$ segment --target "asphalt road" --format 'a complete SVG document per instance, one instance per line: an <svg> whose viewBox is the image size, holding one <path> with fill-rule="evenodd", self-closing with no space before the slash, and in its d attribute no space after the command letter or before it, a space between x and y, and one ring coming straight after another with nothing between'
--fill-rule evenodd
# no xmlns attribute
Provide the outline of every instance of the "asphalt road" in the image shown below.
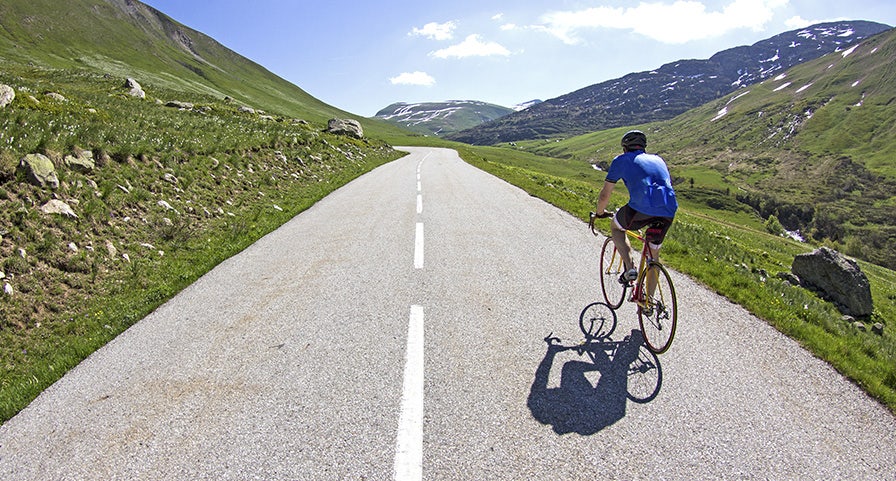
<svg viewBox="0 0 896 481"><path fill-rule="evenodd" d="M465 163L451 150L410 148L411 154L357 179L214 270L93 355L0 428L0 480L395 479L474 480L569 479L894 479L896 472L896 418L829 367L761 321L685 277L673 273L679 297L679 330L672 348L641 377L630 375L630 364L657 362L638 349L637 317L629 304L620 309L613 340L590 353L548 346L544 339L552 333L565 348L580 344L579 312L599 297L595 274L599 243L582 222Z"/></svg>

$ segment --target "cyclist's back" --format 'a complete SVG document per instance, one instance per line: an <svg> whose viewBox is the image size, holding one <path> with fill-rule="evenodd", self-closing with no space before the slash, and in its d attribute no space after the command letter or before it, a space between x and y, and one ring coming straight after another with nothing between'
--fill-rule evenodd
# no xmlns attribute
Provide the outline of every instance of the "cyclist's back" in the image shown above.
<svg viewBox="0 0 896 481"><path fill-rule="evenodd" d="M647 153L641 149L627 152L615 158L606 177L606 181L615 183L622 178L630 195L629 205L638 212L646 215L660 217L674 217L678 206L674 191L671 184L671 177L664 161L660 156Z"/></svg>

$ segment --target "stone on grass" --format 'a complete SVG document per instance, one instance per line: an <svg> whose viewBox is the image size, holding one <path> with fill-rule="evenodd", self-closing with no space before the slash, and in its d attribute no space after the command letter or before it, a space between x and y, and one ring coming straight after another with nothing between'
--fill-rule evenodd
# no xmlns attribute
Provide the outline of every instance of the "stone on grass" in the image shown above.
<svg viewBox="0 0 896 481"><path fill-rule="evenodd" d="M60 184L54 164L50 159L42 154L29 154L22 158L18 166L19 170L24 172L29 183L42 188L49 187L53 189L58 189Z"/></svg>

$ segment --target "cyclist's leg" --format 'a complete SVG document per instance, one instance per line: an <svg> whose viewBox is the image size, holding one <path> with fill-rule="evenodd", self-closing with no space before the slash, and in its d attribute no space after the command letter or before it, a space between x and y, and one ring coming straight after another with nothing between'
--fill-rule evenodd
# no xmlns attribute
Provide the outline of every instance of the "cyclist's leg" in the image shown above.
<svg viewBox="0 0 896 481"><path fill-rule="evenodd" d="M648 244L649 254L654 261L659 261L659 252L666 234L673 221L673 218L656 217L651 220L650 226L645 233L645 239ZM657 285L658 275L648 275L646 288L648 297L653 296Z"/></svg>
<svg viewBox="0 0 896 481"><path fill-rule="evenodd" d="M634 265L631 252L631 245L626 234L631 218L637 213L630 206L626 205L618 210L611 223L611 232L614 243L623 261L626 271L633 269Z"/></svg>

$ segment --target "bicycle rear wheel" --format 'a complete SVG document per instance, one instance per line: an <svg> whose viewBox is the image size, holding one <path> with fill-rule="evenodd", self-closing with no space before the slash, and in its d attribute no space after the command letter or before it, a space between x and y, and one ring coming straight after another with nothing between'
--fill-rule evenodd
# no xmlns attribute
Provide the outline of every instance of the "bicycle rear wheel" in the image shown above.
<svg viewBox="0 0 896 481"><path fill-rule="evenodd" d="M657 354L665 352L670 346L675 334L677 319L677 300L671 278L667 270L659 262L651 262L639 278L637 291L646 294L650 291L650 284L655 283L655 287L643 302L638 302L638 316L645 343L649 350Z"/></svg>
<svg viewBox="0 0 896 481"><path fill-rule="evenodd" d="M602 292L606 303L613 309L619 308L623 302L625 296L626 284L620 283L619 279L624 269L624 264L620 255L616 248L612 238L607 237L602 247L600 259L600 280Z"/></svg>

